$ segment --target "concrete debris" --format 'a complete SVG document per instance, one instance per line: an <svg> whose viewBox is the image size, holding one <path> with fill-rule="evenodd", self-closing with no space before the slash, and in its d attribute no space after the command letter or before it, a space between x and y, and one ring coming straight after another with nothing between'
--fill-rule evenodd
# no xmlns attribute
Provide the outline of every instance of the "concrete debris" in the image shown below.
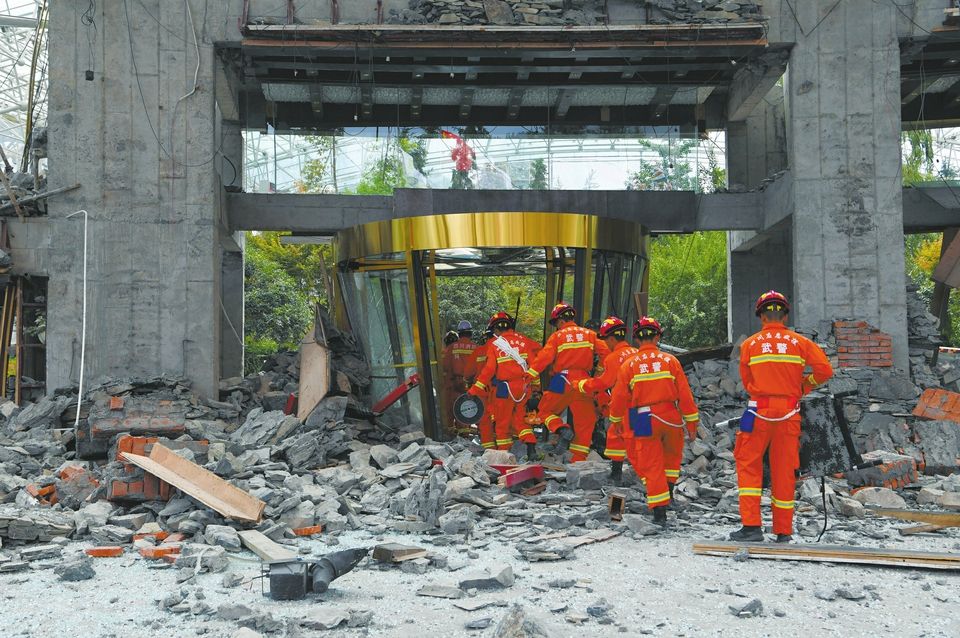
<svg viewBox="0 0 960 638"><path fill-rule="evenodd" d="M746 618L763 615L763 603L758 599L754 599L742 605L731 605L729 608L732 614L737 617Z"/></svg>
<svg viewBox="0 0 960 638"><path fill-rule="evenodd" d="M55 567L54 572L61 581L70 582L74 582L92 579L97 575L92 566L92 560L83 556L62 564Z"/></svg>
<svg viewBox="0 0 960 638"><path fill-rule="evenodd" d="M901 509L906 508L906 500L891 489L878 487L867 487L856 492L852 497L863 505L870 506Z"/></svg>
<svg viewBox="0 0 960 638"><path fill-rule="evenodd" d="M492 634L493 638L551 638L552 635L541 622L527 614L526 610L521 605L514 605L500 621Z"/></svg>

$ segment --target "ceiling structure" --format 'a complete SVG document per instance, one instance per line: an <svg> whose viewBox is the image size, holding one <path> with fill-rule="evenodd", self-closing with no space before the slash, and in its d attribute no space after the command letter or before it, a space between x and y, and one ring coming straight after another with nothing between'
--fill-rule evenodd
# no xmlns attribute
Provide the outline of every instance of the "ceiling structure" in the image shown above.
<svg viewBox="0 0 960 638"><path fill-rule="evenodd" d="M46 123L47 67L47 50L44 24L37 28L42 2L34 0L0 0L0 144L11 163L18 167L23 153L25 133L28 117L28 108L32 77L34 99L31 117L35 127ZM35 47L38 35L40 36L40 47L35 56Z"/></svg>

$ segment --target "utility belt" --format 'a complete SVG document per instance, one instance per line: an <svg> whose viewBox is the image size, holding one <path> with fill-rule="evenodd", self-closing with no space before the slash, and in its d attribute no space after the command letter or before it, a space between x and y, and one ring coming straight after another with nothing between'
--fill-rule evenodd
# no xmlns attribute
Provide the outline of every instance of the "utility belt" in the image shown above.
<svg viewBox="0 0 960 638"><path fill-rule="evenodd" d="M578 381L581 378L589 378L589 374L586 370L569 369L555 372L551 378L549 383L546 388L547 391L559 394L563 394L573 385L569 378L571 376L576 377Z"/></svg>
<svg viewBox="0 0 960 638"><path fill-rule="evenodd" d="M679 428L685 427L682 418L680 423L673 423L664 419L652 411L652 408L656 406L668 406L676 410L676 404L672 402L661 402L647 406L641 406L631 407L628 411L629 422L631 429L636 437L648 437L652 436L654 419L661 423L670 427Z"/></svg>
<svg viewBox="0 0 960 638"><path fill-rule="evenodd" d="M755 422L758 418L764 422L773 423L788 421L798 414L800 410L799 399L795 397L779 396L766 396L749 401L746 409L740 419L739 427L741 432L749 433L753 431ZM761 415L759 411L781 406L790 409L784 415L777 417L766 415Z"/></svg>

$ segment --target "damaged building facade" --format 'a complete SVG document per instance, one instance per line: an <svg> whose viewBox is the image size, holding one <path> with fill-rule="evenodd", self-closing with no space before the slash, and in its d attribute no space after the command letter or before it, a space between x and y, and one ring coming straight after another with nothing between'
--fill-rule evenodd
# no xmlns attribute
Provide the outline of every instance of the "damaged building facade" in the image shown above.
<svg viewBox="0 0 960 638"><path fill-rule="evenodd" d="M751 329L750 302L759 290L778 288L798 299L794 320L802 329L821 330L834 318L862 319L891 337L894 366L907 370L909 353L902 250L904 233L952 226L958 205L943 188L901 189L899 132L919 121L947 125L958 118L958 83L934 81L951 75L957 44L944 19L950 0L919 0L910 3L665 0L650 1L374 0L358 2L237 0L224 3L189 1L190 13L167 3L112 3L97 7L96 23L107 33L88 54L88 29L71 6L54 6L50 15L49 190L81 185L50 198L46 215L7 219L14 273L47 277L46 388L76 385L82 372L87 378L164 373L190 377L200 395L216 397L219 379L241 374L243 321L242 230L268 229L327 236L361 222L464 211L568 212L627 219L655 233L729 229L730 334L733 339ZM669 122L685 130L726 130L730 192L699 196L689 193L551 191L537 195L479 191L458 194L398 190L393 198L243 193L243 130L305 131L355 125L404 124L445 122L454 125L561 123L572 128L618 122L632 127ZM458 88L451 99L435 97L438 83ZM547 102L533 94L536 86L552 87ZM82 335L84 292L87 306L86 338ZM599 89L617 87L612 103Z"/></svg>

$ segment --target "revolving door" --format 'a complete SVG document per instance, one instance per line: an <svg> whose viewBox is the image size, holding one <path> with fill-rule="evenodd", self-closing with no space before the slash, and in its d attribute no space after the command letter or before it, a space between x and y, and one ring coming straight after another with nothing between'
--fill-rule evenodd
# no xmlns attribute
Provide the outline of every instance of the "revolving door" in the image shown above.
<svg viewBox="0 0 960 638"><path fill-rule="evenodd" d="M420 379L419 391L408 394L384 414L384 419L420 424L431 438L442 441L452 435L449 397L442 396L439 362L443 336L459 318L472 317L477 334L483 330L486 317L501 309L513 315L520 309L518 330L540 341L549 333L548 319L551 307L560 299L576 306L579 322L600 321L611 313L630 321L645 308L649 234L640 224L579 214L533 213L468 213L405 218L361 225L339 233L334 242L337 262L337 321L354 333L362 344L372 371L371 397L375 402L416 373Z"/></svg>

